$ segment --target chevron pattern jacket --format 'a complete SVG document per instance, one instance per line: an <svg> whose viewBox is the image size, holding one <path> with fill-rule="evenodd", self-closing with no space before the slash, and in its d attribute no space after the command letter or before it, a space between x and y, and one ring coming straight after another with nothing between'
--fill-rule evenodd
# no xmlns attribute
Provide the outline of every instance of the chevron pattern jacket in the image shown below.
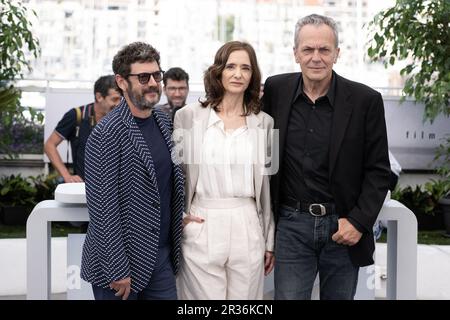
<svg viewBox="0 0 450 320"><path fill-rule="evenodd" d="M86 195L90 221L82 254L81 278L97 286L106 288L113 281L131 277L131 291L138 292L147 286L155 265L158 248L160 224L160 199L152 156L141 132L134 119L125 100L123 98L121 103L97 124L87 141L85 160L85 171ZM181 167L173 163L173 182L171 210L171 220L172 262L176 274L178 268L182 222L182 216L184 208L184 177ZM172 123L162 111L153 110L153 114L171 153L173 145L172 138Z"/></svg>

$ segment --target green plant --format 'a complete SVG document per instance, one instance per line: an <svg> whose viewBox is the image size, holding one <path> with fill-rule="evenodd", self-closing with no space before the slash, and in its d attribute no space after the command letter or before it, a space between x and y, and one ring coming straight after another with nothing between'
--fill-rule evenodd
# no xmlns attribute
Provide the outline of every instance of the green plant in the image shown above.
<svg viewBox="0 0 450 320"><path fill-rule="evenodd" d="M440 180L439 180L442 185L443 191L442 198L450 196L450 134L447 134L445 138L443 143L441 143L437 150L434 161L438 162L440 161L437 168L437 172L440 176Z"/></svg>
<svg viewBox="0 0 450 320"><path fill-rule="evenodd" d="M445 141L439 145L435 158L436 161L441 160L442 162L437 171L438 174L443 177L447 179L450 179L450 134L447 134L443 140Z"/></svg>
<svg viewBox="0 0 450 320"><path fill-rule="evenodd" d="M31 30L32 26L31 22L27 19L28 11L21 1L0 0L0 43L1 47L0 82L13 80L17 77L23 77L23 69L31 70L30 61L26 55L26 48L36 59L40 53L39 40L33 34ZM37 15L32 10L32 14Z"/></svg>
<svg viewBox="0 0 450 320"><path fill-rule="evenodd" d="M0 153L7 154L10 158L16 156L17 153L10 146L12 140L11 127L28 119L24 115L24 111L30 111L29 108L25 108L20 105L21 92L15 88L11 82L18 78L22 78L24 69L31 70L31 61L27 55L28 53L37 58L40 53L39 43L38 39L34 37L31 31L32 26L30 21L27 19L28 11L21 1L0 0L0 103L0 127L3 131L0 137ZM33 114L31 114L31 121L33 121ZM31 12L36 15L35 11Z"/></svg>
<svg viewBox="0 0 450 320"><path fill-rule="evenodd" d="M35 115L41 115L41 113L34 113L30 120L20 116L16 116L12 123L8 124L2 123L0 121L0 135L3 139L0 139L0 154L6 154L9 158L13 158L17 154L43 154L44 126L41 119Z"/></svg>
<svg viewBox="0 0 450 320"><path fill-rule="evenodd" d="M423 214L434 215L439 209L439 205L438 203L441 198L450 192L450 187L447 181L430 179L432 180L422 187L418 185L414 188L410 186L403 188L397 186L391 195L391 198L397 200L402 203L411 210L417 214Z"/></svg>
<svg viewBox="0 0 450 320"><path fill-rule="evenodd" d="M424 120L432 121L440 114L450 116L450 58L450 35L449 31L450 17L450 0L397 0L394 6L377 14L369 24L369 29L373 37L369 41L368 55L373 60L383 61L384 65L393 64L398 60L406 60L407 64L399 73L407 77L403 90L406 96L402 96L402 101L408 96L413 96L416 100L425 103Z"/></svg>
<svg viewBox="0 0 450 320"><path fill-rule="evenodd" d="M58 174L54 173L55 174L46 175L42 174L35 177L30 177L30 178L34 185L36 192L34 198L34 203L36 204L44 200L54 199L54 191L58 183L57 180Z"/></svg>
<svg viewBox="0 0 450 320"><path fill-rule="evenodd" d="M25 178L20 175L15 175L7 176L0 178L0 206L33 206L35 203L35 198L36 190L29 178Z"/></svg>
<svg viewBox="0 0 450 320"><path fill-rule="evenodd" d="M434 212L437 206L437 202L435 202L431 196L430 192L428 190L424 190L418 185L414 188L408 186L402 189L398 187L392 193L390 198L397 200L402 203L416 214L429 214L434 215Z"/></svg>
<svg viewBox="0 0 450 320"><path fill-rule="evenodd" d="M406 79L403 89L404 95L400 101L404 101L407 96L412 96L417 101L425 104L423 118L424 122L428 120L432 123L439 114L450 117L450 109L450 0L397 0L394 6L378 13L369 24L371 35L369 42L368 55L373 61L382 61L386 67L402 60L407 62L400 72ZM443 161L438 166L437 171L447 189L450 182L450 136L447 136L444 143L437 150L435 160Z"/></svg>
<svg viewBox="0 0 450 320"><path fill-rule="evenodd" d="M449 194L450 190L450 185L448 181L444 180L437 180L431 179L431 181L426 183L425 185L425 189L429 194L432 202L435 207L437 207L439 200Z"/></svg>

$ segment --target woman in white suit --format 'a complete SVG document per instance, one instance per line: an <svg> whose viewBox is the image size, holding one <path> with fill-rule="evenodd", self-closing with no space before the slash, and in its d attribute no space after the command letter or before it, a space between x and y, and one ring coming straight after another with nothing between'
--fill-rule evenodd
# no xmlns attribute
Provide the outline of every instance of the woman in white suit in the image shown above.
<svg viewBox="0 0 450 320"><path fill-rule="evenodd" d="M183 107L176 113L174 123L175 150L183 163L186 176L186 211L182 241L182 258L177 279L178 295L180 299L216 299L220 300L263 299L263 277L272 271L274 262L274 222L270 204L269 178L267 174L268 156L270 152L273 119L261 110L259 97L261 76L254 50L248 43L233 41L222 46L216 54L214 63L204 74L206 100Z"/></svg>

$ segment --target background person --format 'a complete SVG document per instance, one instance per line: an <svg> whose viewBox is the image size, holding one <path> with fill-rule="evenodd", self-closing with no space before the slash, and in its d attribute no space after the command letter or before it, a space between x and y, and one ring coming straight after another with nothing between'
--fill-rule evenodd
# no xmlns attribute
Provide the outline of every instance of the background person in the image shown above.
<svg viewBox="0 0 450 320"><path fill-rule="evenodd" d="M65 183L74 182L83 182L84 178L84 169L85 147L88 138L92 130L97 123L120 102L121 97L113 75L107 75L99 78L94 85L94 90L95 102L69 110L58 123L55 129L44 144L44 150L53 166L63 178ZM73 164L73 175L65 165L58 152L57 147L63 140L67 140L70 144Z"/></svg>
<svg viewBox="0 0 450 320"><path fill-rule="evenodd" d="M173 67L175 68L171 68L164 73L163 81L164 85L163 91L167 99L167 103L158 106L157 108L167 113L173 121L176 111L186 105L186 101L189 91L189 75L182 69L178 67Z"/></svg>

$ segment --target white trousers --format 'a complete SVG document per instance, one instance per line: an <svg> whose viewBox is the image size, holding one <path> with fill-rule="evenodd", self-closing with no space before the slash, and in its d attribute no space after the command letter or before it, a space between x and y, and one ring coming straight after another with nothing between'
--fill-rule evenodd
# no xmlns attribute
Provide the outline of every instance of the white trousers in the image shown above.
<svg viewBox="0 0 450 320"><path fill-rule="evenodd" d="M180 268L177 278L178 299L201 300L254 300L263 298L264 268L264 256L265 248L262 230L257 214L255 200L251 198L211 199L199 199L195 198L192 205L190 214L204 218L204 223L191 222L184 227L182 239L182 254Z"/></svg>

